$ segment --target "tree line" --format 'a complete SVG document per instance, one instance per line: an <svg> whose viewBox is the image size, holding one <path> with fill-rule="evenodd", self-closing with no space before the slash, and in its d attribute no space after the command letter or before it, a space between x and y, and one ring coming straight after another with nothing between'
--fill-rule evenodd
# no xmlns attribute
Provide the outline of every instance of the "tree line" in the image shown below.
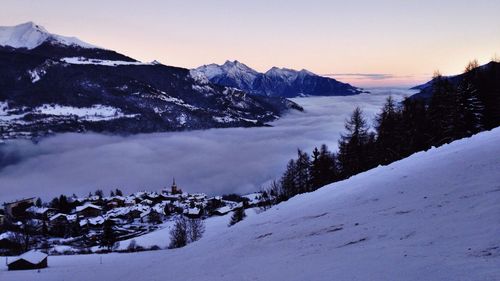
<svg viewBox="0 0 500 281"><path fill-rule="evenodd" d="M289 161L284 172L279 180L275 180L265 192L265 196L271 196L277 204L299 194L313 191L325 185L342 180L380 165L387 165L417 152L442 145L499 126L500 122L498 115L492 113L498 105L490 96L500 96L499 84L486 83L477 61L472 61L467 66L459 83L455 85L436 71L432 84L432 98L428 101L406 97L401 103L396 103L392 97L388 97L382 108L375 118L371 129L360 107L356 108L345 122L345 130L338 143L338 150L335 154L324 144L312 151L311 155L299 149L296 158Z"/></svg>

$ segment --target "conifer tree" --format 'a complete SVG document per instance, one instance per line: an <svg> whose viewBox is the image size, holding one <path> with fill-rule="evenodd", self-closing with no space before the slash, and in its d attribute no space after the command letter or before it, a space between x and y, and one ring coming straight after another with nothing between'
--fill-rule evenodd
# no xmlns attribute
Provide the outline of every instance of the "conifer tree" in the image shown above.
<svg viewBox="0 0 500 281"><path fill-rule="evenodd" d="M353 112L350 119L346 120L345 127L347 132L341 135L341 138L339 142L339 151L338 158L343 177L348 177L365 170L369 166L366 146L370 139L368 132L369 128L361 110L358 106Z"/></svg>
<svg viewBox="0 0 500 281"><path fill-rule="evenodd" d="M311 177L311 186L313 190L328 184L334 181L338 178L338 174L336 164L335 155L330 152L324 143L319 151L317 147L314 149L312 154L311 171L310 173Z"/></svg>
<svg viewBox="0 0 500 281"><path fill-rule="evenodd" d="M285 171L282 177L280 182L281 190L281 194L277 195L281 197L285 200L295 195L297 191L296 180L296 169L297 171L295 160L291 159L288 163Z"/></svg>
<svg viewBox="0 0 500 281"><path fill-rule="evenodd" d="M474 60L467 65L463 76L464 77L457 89L460 109L460 117L462 131L457 137L469 136L484 130L484 125L483 121L484 117L484 105L479 96L479 93L476 84L477 71L479 66L477 60Z"/></svg>
<svg viewBox="0 0 500 281"><path fill-rule="evenodd" d="M241 221L246 217L245 210L243 207L240 207L235 209L231 218L230 224L229 225L231 226Z"/></svg>
<svg viewBox="0 0 500 281"><path fill-rule="evenodd" d="M311 163L308 154L304 152L299 149L298 152L298 157L296 161L296 165L295 184L296 190L294 195L297 194L311 191L311 175L310 177Z"/></svg>
<svg viewBox="0 0 500 281"><path fill-rule="evenodd" d="M106 247L107 247L109 251L112 248L116 241L116 234L114 228L114 222L111 220L106 220L103 225L103 228L101 238L101 246Z"/></svg>
<svg viewBox="0 0 500 281"><path fill-rule="evenodd" d="M443 77L439 74L434 76L433 89L433 93L429 107L429 117L431 128L431 137L432 135L431 144L437 146L451 142L457 134L458 127L456 122L460 119L458 101L455 89L448 79Z"/></svg>
<svg viewBox="0 0 500 281"><path fill-rule="evenodd" d="M375 156L377 164L388 164L394 161L402 158L402 152L400 148L402 144L402 133L401 114L396 105L391 95L389 96L380 113L376 117L375 121L376 123L375 127L377 134Z"/></svg>

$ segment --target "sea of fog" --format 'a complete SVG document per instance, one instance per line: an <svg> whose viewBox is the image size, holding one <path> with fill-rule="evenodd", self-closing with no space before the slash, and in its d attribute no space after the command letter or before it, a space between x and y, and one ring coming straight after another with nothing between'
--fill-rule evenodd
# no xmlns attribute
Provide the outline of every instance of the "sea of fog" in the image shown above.
<svg viewBox="0 0 500 281"><path fill-rule="evenodd" d="M216 129L182 132L143 134L124 137L90 133L84 134L61 134L46 138L37 143L17 140L1 146L0 156L0 202L26 197L41 197L46 200L61 193L81 196L101 188L106 194L112 189L121 188L126 194L141 190L158 190L170 186L173 177L183 190L189 192L204 192L210 195L229 193L248 193L259 190L281 175L288 160L296 155L297 148L308 152L323 143L336 150L337 142L344 129L344 121L356 106L362 107L368 119L372 119L389 95L399 100L416 92L402 89L371 89L369 93L344 97L318 97L298 98L293 100L304 107L305 112L291 112L272 123L272 127Z"/></svg>

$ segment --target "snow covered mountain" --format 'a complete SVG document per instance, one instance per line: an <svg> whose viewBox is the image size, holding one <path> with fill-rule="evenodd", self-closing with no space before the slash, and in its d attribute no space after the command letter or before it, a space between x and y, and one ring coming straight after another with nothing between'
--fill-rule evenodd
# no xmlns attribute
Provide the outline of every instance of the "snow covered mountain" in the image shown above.
<svg viewBox="0 0 500 281"><path fill-rule="evenodd" d="M283 111L293 108L301 110L298 105L285 99L252 96L240 90L217 85L191 77L189 70L160 64L156 62L144 63L113 51L99 48L83 42L78 39L51 34L42 27L33 23L26 23L15 27L0 27L0 139L5 139L22 137L31 138L42 136L55 132L79 132L90 131L120 133L133 133L212 128L218 127L261 126L278 118Z"/></svg>
<svg viewBox="0 0 500 281"><path fill-rule="evenodd" d="M4 263L0 265L2 281L25 280L124 280L159 280L167 276L173 280L288 280L293 281L312 280L316 281L345 280L403 280L407 281L428 280L500 280L500 225L498 221L500 194L499 154L500 128L419 153L387 166L382 166L310 193L297 196L266 211L249 217L232 227L227 228L228 216L207 221L207 231L202 239L181 249L124 254L57 256L48 258L49 267L39 273L35 271L7 272ZM136 240L162 245L167 244L168 228Z"/></svg>
<svg viewBox="0 0 500 281"><path fill-rule="evenodd" d="M206 79L213 83L229 87L237 88L253 94L274 97L320 96L355 95L362 91L348 84L340 82L334 79L317 75L304 69L299 71L283 68L274 67L264 73L260 73L240 62L236 60L234 61L227 61L222 65L213 64L201 66L195 69L191 70L193 76Z"/></svg>
<svg viewBox="0 0 500 281"><path fill-rule="evenodd" d="M14 48L20 48L33 49L44 43L48 43L56 45L71 46L76 46L84 48L99 48L84 42L75 37L67 37L49 33L45 28L32 22L27 22L19 25L8 27L0 27L0 46L8 46Z"/></svg>

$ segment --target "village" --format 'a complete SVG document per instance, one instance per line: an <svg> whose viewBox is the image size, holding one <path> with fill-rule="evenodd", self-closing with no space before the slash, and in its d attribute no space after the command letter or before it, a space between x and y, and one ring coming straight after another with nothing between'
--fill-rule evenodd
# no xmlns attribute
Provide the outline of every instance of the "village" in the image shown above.
<svg viewBox="0 0 500 281"><path fill-rule="evenodd" d="M83 254L95 252L102 253L117 251L119 242L149 233L162 227L162 223L180 217L192 220L203 220L213 216L223 216L237 209L260 207L265 207L270 200L267 192L259 192L241 196L235 194L210 197L202 193L190 194L182 191L176 184L174 179L170 188L166 188L158 192L139 191L125 197L119 189L110 192L110 196L103 196L102 190L85 197L70 196L66 197L62 195L48 203L43 203L40 199L32 198L27 198L4 204L4 208L0 212L0 255L18 255L24 253L31 255L39 256L40 251L46 254L56 255L61 254ZM128 247L128 251L145 250L155 250L159 248L148 249ZM166 241L170 238L165 236Z"/></svg>

